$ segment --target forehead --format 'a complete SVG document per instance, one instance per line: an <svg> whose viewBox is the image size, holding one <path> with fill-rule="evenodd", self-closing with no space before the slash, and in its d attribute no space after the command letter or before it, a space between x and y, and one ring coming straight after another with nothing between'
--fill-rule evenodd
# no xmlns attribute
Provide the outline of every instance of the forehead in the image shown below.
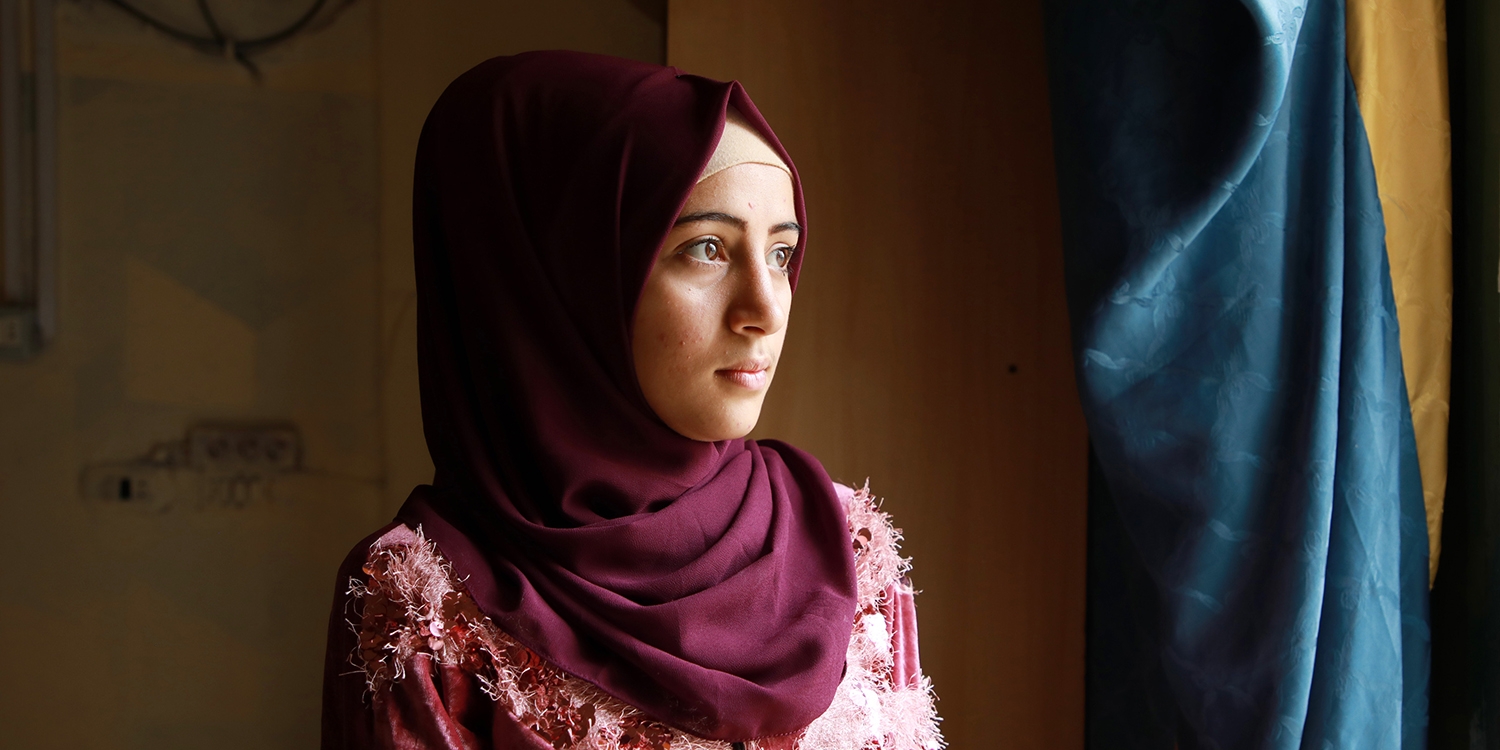
<svg viewBox="0 0 1500 750"><path fill-rule="evenodd" d="M756 163L745 163L717 172L696 185L684 205L682 214L711 210L738 215L742 213L758 216L762 215L781 221L795 218L794 193L790 175L779 167Z"/></svg>

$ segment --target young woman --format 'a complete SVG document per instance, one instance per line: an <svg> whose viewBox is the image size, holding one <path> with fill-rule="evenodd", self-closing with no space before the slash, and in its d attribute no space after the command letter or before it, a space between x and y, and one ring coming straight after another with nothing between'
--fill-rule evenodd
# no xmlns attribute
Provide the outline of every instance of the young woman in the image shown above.
<svg viewBox="0 0 1500 750"><path fill-rule="evenodd" d="M434 106L418 144L414 209L422 407L436 478L415 490L392 524L356 545L340 571L325 673L324 748L839 748L916 750L941 746L929 685L918 669L914 611L895 532L866 493L833 483L816 458L782 442L747 440L775 373L806 242L806 222L796 169L741 87L657 66L586 54L547 51L489 60L457 79Z"/></svg>

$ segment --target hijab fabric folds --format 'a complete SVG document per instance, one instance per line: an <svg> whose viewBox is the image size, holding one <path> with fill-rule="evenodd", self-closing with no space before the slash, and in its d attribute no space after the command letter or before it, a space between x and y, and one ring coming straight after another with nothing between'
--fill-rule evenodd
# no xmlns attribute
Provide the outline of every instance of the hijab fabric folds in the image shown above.
<svg viewBox="0 0 1500 750"><path fill-rule="evenodd" d="M634 307L659 247L712 154L731 106L792 164L742 88L649 64L571 52L537 52L488 60L454 81L435 105L423 129L417 155L414 206L421 397L426 438L436 467L434 483L417 487L397 517L436 541L485 613L502 629L558 666L670 725L713 740L746 740L797 731L827 709L841 677L857 599L847 526L830 479L815 457L780 442L741 439L711 443L689 440L667 427L648 406L633 373L630 333ZM800 185L792 166L798 221L805 224ZM802 252L795 253L791 273L794 290Z"/></svg>

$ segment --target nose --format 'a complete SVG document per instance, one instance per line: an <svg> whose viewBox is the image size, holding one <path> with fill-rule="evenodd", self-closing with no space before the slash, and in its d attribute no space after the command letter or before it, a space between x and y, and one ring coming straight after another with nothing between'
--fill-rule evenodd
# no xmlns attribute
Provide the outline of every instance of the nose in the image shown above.
<svg viewBox="0 0 1500 750"><path fill-rule="evenodd" d="M777 333L785 326L787 319L786 305L782 301L782 287L788 286L785 276L769 267L757 253L763 249L755 248L748 252L736 253L744 262L734 264L738 267L729 275L734 287L727 312L727 323L734 333L749 335L769 335Z"/></svg>

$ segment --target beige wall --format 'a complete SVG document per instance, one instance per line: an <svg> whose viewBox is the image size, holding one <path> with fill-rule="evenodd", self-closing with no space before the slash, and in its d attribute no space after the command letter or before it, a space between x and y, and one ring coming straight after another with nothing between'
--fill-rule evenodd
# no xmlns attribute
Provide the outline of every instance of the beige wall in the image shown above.
<svg viewBox="0 0 1500 750"><path fill-rule="evenodd" d="M267 59L268 83L257 87L237 68L167 43L100 3L59 3L60 129L60 335L52 348L30 364L0 364L0 568L0 638L6 643L4 700L0 702L0 745L21 748L309 747L316 740L321 642L337 547L376 521L380 471L376 378L376 115L370 7L355 6L329 29ZM140 458L155 442L179 439L188 423L209 418L290 418L303 430L309 472L277 484L274 500L236 509L182 503L161 515L81 500L78 481L84 465Z"/></svg>
<svg viewBox="0 0 1500 750"><path fill-rule="evenodd" d="M323 642L334 568L352 543L385 521L412 484L429 478L416 405L410 317L409 182L417 128L442 86L465 67L494 54L560 45L659 60L663 35L660 24L627 0L356 2L327 27L262 58L266 82L257 85L232 64L178 46L101 3L59 2L61 327L57 343L32 363L0 363L0 600L0 637L6 644L0 746L23 748L308 748L317 744ZM80 471L88 464L133 460L204 419L290 419L301 428L308 471L276 483L273 500L235 509L182 503L159 515L80 499ZM226 23L277 25L287 9L282 3L215 3ZM141 0L137 3L191 22L191 2Z"/></svg>
<svg viewBox="0 0 1500 750"><path fill-rule="evenodd" d="M757 434L785 438L817 454L837 480L871 483L906 534L906 549L915 559L923 662L938 691L945 732L954 748L1082 748L1086 438L1072 380L1064 306L1039 4L950 0L922 3L860 0L671 0L667 60L691 72L741 80L784 142L804 177L809 217L809 249L781 367Z"/></svg>

